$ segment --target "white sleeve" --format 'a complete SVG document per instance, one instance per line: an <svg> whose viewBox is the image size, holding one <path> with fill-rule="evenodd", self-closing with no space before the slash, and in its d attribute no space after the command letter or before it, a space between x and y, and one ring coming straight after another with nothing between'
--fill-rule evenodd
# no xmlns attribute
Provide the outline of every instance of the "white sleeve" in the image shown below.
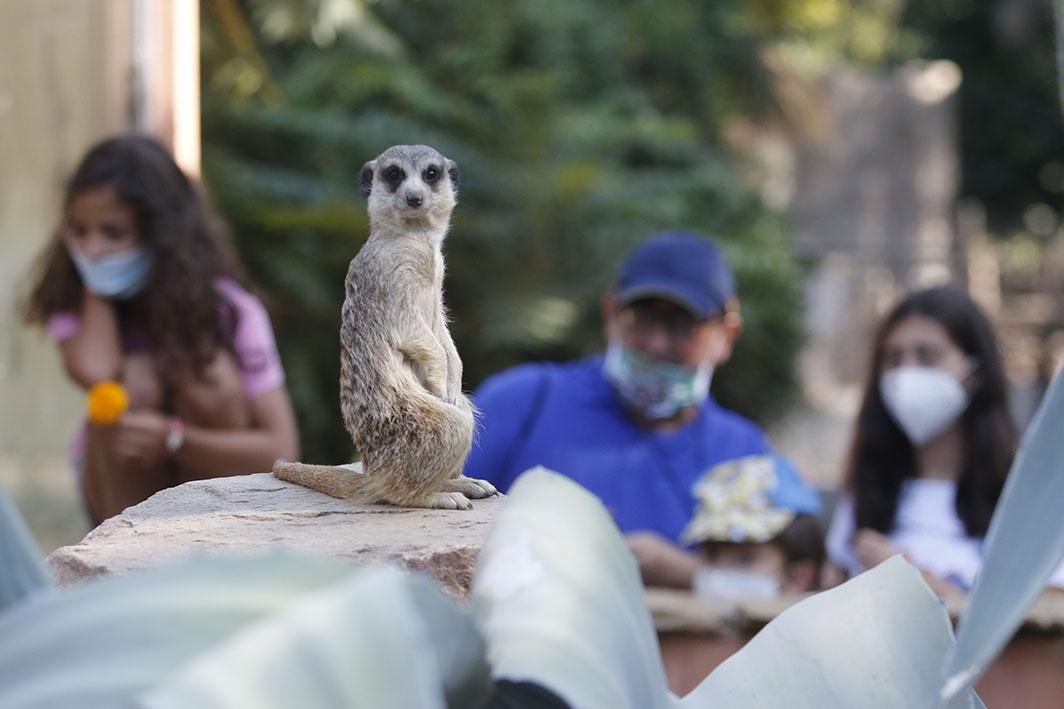
<svg viewBox="0 0 1064 709"><path fill-rule="evenodd" d="M852 499L849 494L843 493L835 506L825 540L827 555L830 562L845 570L852 576L856 575L862 571L853 548L853 537L856 530L854 508Z"/></svg>

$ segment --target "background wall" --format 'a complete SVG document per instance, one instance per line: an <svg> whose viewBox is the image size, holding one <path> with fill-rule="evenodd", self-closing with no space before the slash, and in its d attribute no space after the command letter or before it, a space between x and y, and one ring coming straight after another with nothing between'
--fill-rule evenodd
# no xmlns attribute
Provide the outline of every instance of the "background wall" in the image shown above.
<svg viewBox="0 0 1064 709"><path fill-rule="evenodd" d="M11 492L45 548L78 540L87 527L75 499L73 478L65 459L66 447L79 422L82 396L64 377L55 347L38 331L25 328L17 308L27 283L27 272L57 222L63 180L90 142L127 126L129 58L129 3L109 0L43 1L0 0L0 251L0 443L0 485Z"/></svg>

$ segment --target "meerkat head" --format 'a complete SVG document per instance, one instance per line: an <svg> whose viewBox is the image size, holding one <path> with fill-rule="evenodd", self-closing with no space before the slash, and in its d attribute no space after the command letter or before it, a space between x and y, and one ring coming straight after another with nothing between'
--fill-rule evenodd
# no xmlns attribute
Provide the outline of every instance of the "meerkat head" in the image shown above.
<svg viewBox="0 0 1064 709"><path fill-rule="evenodd" d="M398 145L390 147L373 160L366 163L361 170L361 185L363 195L368 198L368 209L371 223L387 223L434 228L446 227L457 199L459 173L456 164L431 147L423 145Z"/></svg>

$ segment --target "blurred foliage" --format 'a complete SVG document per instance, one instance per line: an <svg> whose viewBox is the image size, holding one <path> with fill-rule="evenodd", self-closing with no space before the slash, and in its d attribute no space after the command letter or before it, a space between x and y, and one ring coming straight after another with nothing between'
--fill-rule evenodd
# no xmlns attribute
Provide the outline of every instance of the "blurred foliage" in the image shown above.
<svg viewBox="0 0 1064 709"><path fill-rule="evenodd" d="M793 70L814 75L842 62L873 67L879 67L889 55L898 51L912 53L915 48L915 38L899 26L899 18L907 3L903 0L751 0L750 12L754 25L769 38L775 50L779 51Z"/></svg>
<svg viewBox="0 0 1064 709"><path fill-rule="evenodd" d="M567 359L597 351L602 346L598 304L626 250L656 230L685 229L717 237L735 264L747 329L732 362L721 370L714 387L724 404L761 420L782 409L793 390L792 364L801 339L799 277L786 251L781 222L740 182L720 135L728 118L772 105L758 57L759 37L740 0L612 3L605 0L465 0L381 0L372 4L353 0L213 0L203 4L204 172L217 206L230 224L254 282L265 291L300 421L306 460L336 461L352 452L337 411L338 319L346 266L368 233L365 206L357 187L360 166L393 143L428 143L456 161L462 170L461 197L447 243L447 299L469 389L506 366L533 359Z"/></svg>
<svg viewBox="0 0 1064 709"><path fill-rule="evenodd" d="M958 108L962 199L979 202L985 210L990 230L1003 238L1022 232L1044 238L1057 235L1064 209L1064 127L1061 120L1061 82L1055 69L1053 0L751 0L751 21L791 70L812 78L841 61L879 71L911 59L947 59L959 65L962 75Z"/></svg>
<svg viewBox="0 0 1064 709"><path fill-rule="evenodd" d="M914 51L930 59L948 59L958 64L962 72L959 112L962 196L979 201L985 208L990 228L1000 235L1010 235L1022 230L1041 237L1056 235L1064 208L1064 136L1054 50L1053 0L1019 0L988 2L973 0L938 0L931 2L909 2L900 25L916 39ZM1047 209L1053 212L1046 220Z"/></svg>

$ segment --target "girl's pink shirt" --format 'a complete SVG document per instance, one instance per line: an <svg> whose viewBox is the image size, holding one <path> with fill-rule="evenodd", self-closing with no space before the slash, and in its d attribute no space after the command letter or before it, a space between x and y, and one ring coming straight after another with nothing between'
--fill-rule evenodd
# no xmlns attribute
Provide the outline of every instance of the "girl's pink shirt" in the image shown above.
<svg viewBox="0 0 1064 709"><path fill-rule="evenodd" d="M244 392L249 400L269 391L279 388L284 384L285 378L269 317L261 301L230 279L219 279L215 285L218 290L238 311L238 322L234 337L234 346ZM70 312L59 312L50 316L46 324L46 332L57 344L74 336L80 331L81 319L79 314ZM83 424L72 441L69 450L70 459L75 471L80 479L86 441L86 432ZM123 347L129 351L143 351L147 349L146 344L137 332L124 337Z"/></svg>
<svg viewBox="0 0 1064 709"><path fill-rule="evenodd" d="M243 389L249 400L283 385L285 378L269 317L261 301L230 279L219 279L216 283L216 288L237 310L239 317L234 339L234 348L238 361ZM71 312L58 312L49 317L46 327L49 337L58 343L75 336L80 329L81 321L79 314ZM127 341L124 346L131 349L142 349Z"/></svg>

